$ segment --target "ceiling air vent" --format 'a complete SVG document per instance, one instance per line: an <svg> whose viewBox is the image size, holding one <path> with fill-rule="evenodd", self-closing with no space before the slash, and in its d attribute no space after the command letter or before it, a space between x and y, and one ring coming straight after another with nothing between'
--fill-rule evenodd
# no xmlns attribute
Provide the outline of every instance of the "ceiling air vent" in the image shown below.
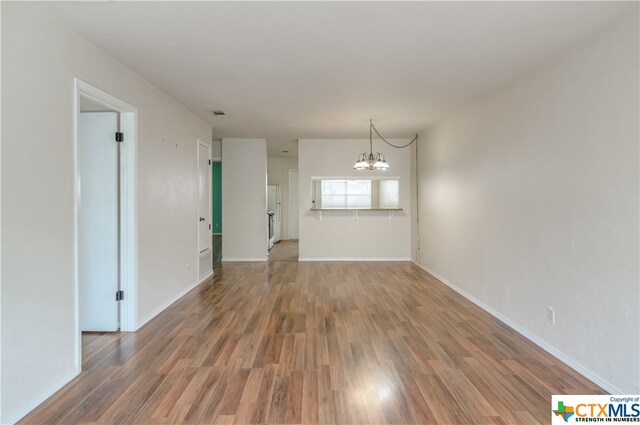
<svg viewBox="0 0 640 425"><path fill-rule="evenodd" d="M224 116L226 115L224 111L220 110L212 110L213 115L218 116Z"/></svg>

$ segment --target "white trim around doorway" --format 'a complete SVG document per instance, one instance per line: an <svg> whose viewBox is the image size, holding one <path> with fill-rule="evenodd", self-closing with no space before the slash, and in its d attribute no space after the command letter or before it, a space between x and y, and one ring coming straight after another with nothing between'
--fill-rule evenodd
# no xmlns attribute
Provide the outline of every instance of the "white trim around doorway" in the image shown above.
<svg viewBox="0 0 640 425"><path fill-rule="evenodd" d="M137 330L137 257L136 188L137 121L137 108L75 77L74 82L74 121L73 130L74 166L74 271L76 355L76 363L77 373L81 372L82 356L82 343L79 316L79 275L78 250L80 199L80 182L78 156L78 129L80 109L80 96L86 97L115 111L120 114L120 130L125 136L121 151L120 166L120 241L120 277L121 287L125 295L120 307L120 331L132 332Z"/></svg>

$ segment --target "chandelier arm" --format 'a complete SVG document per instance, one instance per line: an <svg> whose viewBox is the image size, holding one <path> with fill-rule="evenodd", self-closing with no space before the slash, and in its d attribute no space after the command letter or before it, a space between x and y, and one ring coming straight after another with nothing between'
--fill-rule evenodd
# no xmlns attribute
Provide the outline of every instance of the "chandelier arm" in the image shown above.
<svg viewBox="0 0 640 425"><path fill-rule="evenodd" d="M391 143L384 138L378 131L375 127L371 121L370 129L371 131L371 127L379 137L382 140L389 145L395 148L404 148L409 146L415 142L416 142L418 138L418 137L417 133L416 136L410 142L404 145L396 145Z"/></svg>

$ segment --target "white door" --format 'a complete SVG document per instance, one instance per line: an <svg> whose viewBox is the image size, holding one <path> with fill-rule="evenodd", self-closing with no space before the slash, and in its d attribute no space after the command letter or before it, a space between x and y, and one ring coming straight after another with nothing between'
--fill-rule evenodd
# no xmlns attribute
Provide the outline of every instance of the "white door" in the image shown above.
<svg viewBox="0 0 640 425"><path fill-rule="evenodd" d="M81 113L79 118L78 135L78 153L80 184L80 195L78 253L80 313L80 330L85 331L116 331L118 327L118 308L116 298L118 287L118 249L117 245L118 225L118 199L117 176L118 162L115 135L117 128L117 114L113 111L99 113Z"/></svg>
<svg viewBox="0 0 640 425"><path fill-rule="evenodd" d="M211 248L212 239L212 235L210 226L211 222L211 181L210 146L198 142L198 204L199 222L198 226L199 242L199 253L202 253Z"/></svg>
<svg viewBox="0 0 640 425"><path fill-rule="evenodd" d="M292 240L296 240L299 238L298 233L298 222L299 218L298 213L298 170L289 170L289 238Z"/></svg>

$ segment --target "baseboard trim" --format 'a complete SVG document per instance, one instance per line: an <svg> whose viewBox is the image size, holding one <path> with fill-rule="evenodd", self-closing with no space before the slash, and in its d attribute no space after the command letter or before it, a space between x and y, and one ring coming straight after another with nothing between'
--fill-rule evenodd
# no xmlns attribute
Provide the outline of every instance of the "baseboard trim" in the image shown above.
<svg viewBox="0 0 640 425"><path fill-rule="evenodd" d="M73 379L81 373L77 368L73 372L65 376L46 390L39 394L9 417L7 424L14 424L20 420L58 391ZM189 292L212 277L214 273L212 271L209 275L179 292L174 298L160 306L139 323L136 331L143 327L147 323L163 311L181 298ZM0 422L4 424L6 422Z"/></svg>
<svg viewBox="0 0 640 425"><path fill-rule="evenodd" d="M267 261L267 257L263 257L261 258L224 258L220 261L225 262L263 262Z"/></svg>
<svg viewBox="0 0 640 425"><path fill-rule="evenodd" d="M210 279L214 275L214 271L212 270L209 274L202 279L201 279L196 286L200 285L201 284Z"/></svg>
<svg viewBox="0 0 640 425"><path fill-rule="evenodd" d="M384 262L407 262L412 261L408 258L392 258L358 257L359 258L351 257L328 258L316 257L301 257L297 260L300 262L322 262L337 261L359 262L357 261L366 262L373 262L377 261Z"/></svg>
<svg viewBox="0 0 640 425"><path fill-rule="evenodd" d="M66 375L47 389L41 392L29 402L24 405L15 413L9 416L8 422L0 421L0 423L13 425L23 418L41 404L62 388L81 373L77 368L71 373Z"/></svg>
<svg viewBox="0 0 640 425"><path fill-rule="evenodd" d="M210 279L214 274L212 269L210 274L186 288L181 291L175 296L171 299L155 309L143 319L140 321L136 331L143 327L146 324L185 295L192 290L204 282Z"/></svg>
<svg viewBox="0 0 640 425"><path fill-rule="evenodd" d="M411 261L423 270L434 277L447 286L496 318L565 364L583 376L607 391L611 394L625 394L627 393L604 379L602 377L586 368L576 361L531 332L516 323L503 314L495 310L491 307L471 294L448 281L447 279L426 267L412 260Z"/></svg>

